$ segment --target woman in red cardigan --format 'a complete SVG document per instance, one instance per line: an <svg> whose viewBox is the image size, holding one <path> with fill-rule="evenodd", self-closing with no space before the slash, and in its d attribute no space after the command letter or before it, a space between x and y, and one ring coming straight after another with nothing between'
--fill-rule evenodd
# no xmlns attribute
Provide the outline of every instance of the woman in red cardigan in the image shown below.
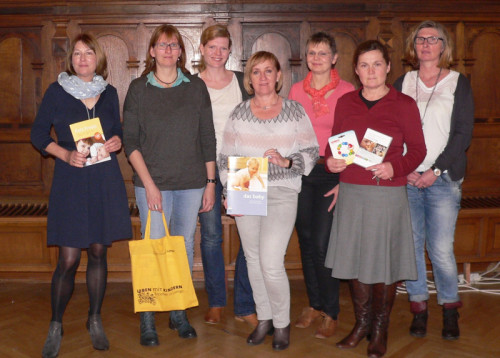
<svg viewBox="0 0 500 358"><path fill-rule="evenodd" d="M406 192L406 176L414 170L426 155L426 149L418 109L413 99L397 91L391 86L386 84L387 75L390 70L389 56L386 48L379 41L371 40L359 45L355 52L353 64L362 85L360 90L351 92L340 98L337 104L332 135L354 129L359 143L361 142L368 127L393 138L382 163L365 167L354 164L346 165L345 159L334 159L328 147L325 155L327 170L340 174L340 180L336 213L334 217L325 266L332 268L332 276L349 281L356 319L356 323L351 333L336 345L340 348L354 348L366 335L371 335L368 351L369 357L382 357L386 351L388 323L398 281L417 278L409 208Z"/></svg>

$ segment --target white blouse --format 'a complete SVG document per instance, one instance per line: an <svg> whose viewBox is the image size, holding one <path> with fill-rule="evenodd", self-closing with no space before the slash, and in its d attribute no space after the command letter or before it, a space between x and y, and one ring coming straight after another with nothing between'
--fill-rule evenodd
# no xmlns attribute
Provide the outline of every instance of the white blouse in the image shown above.
<svg viewBox="0 0 500 358"><path fill-rule="evenodd" d="M458 81L459 73L455 71L451 71L447 76L440 81L434 89L434 85L428 88L419 77L417 84L417 71L412 71L405 76L402 87L402 92L410 96L416 100L420 113L425 141L427 149L427 154L424 160L416 170L420 172L429 169L435 162L446 146L449 138L452 111L454 103L454 95ZM418 85L418 101L417 98L417 87Z"/></svg>

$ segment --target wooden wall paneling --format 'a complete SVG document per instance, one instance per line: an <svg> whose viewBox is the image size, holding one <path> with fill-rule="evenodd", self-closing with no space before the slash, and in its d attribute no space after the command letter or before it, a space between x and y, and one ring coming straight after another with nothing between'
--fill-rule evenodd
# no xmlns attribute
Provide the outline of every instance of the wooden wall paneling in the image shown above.
<svg viewBox="0 0 500 358"><path fill-rule="evenodd" d="M466 175L463 184L463 193L466 195L500 195L500 159L498 155L500 151L500 123L487 123L475 122L472 141L467 153L468 162Z"/></svg>
<svg viewBox="0 0 500 358"><path fill-rule="evenodd" d="M454 250L458 262L470 262L476 260L481 257L482 247L484 240L482 240L484 228L486 224L481 212L473 216L475 217L460 218L456 226Z"/></svg>
<svg viewBox="0 0 500 358"><path fill-rule="evenodd" d="M485 257L492 257L491 261L500 255L500 216L490 218L488 224L488 228L487 226L488 233L486 241L486 248Z"/></svg>
<svg viewBox="0 0 500 358"><path fill-rule="evenodd" d="M480 122L500 123L500 88L498 85L500 69L500 64L498 60L500 56L500 28L491 23L475 23L471 24L467 23L465 26L466 34L465 44L466 52L466 66L470 75L470 79L473 90L476 117Z"/></svg>
<svg viewBox="0 0 500 358"><path fill-rule="evenodd" d="M0 217L0 272L43 272L52 271L56 260L54 250L46 246L46 224L43 218L35 218L27 222L24 220L4 220Z"/></svg>
<svg viewBox="0 0 500 358"><path fill-rule="evenodd" d="M44 187L42 172L43 165L39 155L33 151L29 135L30 127L36 113L38 104L41 100L41 71L43 67L40 48L41 26L28 26L24 28L6 28L0 29L0 54L2 69L0 73L0 123L2 129L2 135L0 135L0 161L2 168L0 172L0 195L32 195L42 192Z"/></svg>
<svg viewBox="0 0 500 358"><path fill-rule="evenodd" d="M0 101L4 104L10 104L7 106L0 106L0 123L7 124L15 128L28 128L34 118L40 98L37 98L37 86L40 82L36 77L40 75L41 57L40 43L41 41L41 26L36 27L14 28L8 28L0 29L0 53L2 60L2 70L0 73Z"/></svg>

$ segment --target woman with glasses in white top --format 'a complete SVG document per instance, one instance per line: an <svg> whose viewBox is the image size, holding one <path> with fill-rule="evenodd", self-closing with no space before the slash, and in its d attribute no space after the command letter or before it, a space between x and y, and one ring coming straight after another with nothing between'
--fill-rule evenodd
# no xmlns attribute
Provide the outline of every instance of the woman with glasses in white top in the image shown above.
<svg viewBox="0 0 500 358"><path fill-rule="evenodd" d="M466 167L466 152L472 136L474 117L473 96L469 82L465 76L450 69L453 51L450 37L442 24L432 21L424 21L415 28L407 39L406 57L415 70L404 75L395 82L395 88L414 98L418 106L427 149L427 154L424 160L415 171L408 175L407 189L410 206L418 276L417 281L406 281L406 286L409 296L411 312L415 315L410 328L410 334L416 337L425 337L428 313L427 304L429 297L426 278L425 249L432 264L438 304L443 306L443 323L442 338L452 340L459 338L458 315L457 309L462 306L458 293L457 268L454 253L454 232L461 199L461 189Z"/></svg>
<svg viewBox="0 0 500 358"><path fill-rule="evenodd" d="M205 212L213 209L215 198L215 174L216 144L210 99L206 86L198 76L193 76L185 69L186 53L182 38L178 30L172 25L161 25L154 30L148 47L146 67L141 76L131 82L124 105L124 142L126 154L135 171L133 179L135 187L136 200L139 210L143 236L149 209L151 213L151 239L165 237L161 212L165 214L171 235L184 237L189 264L192 270L194 249L194 236L199 212ZM141 332L140 341L142 345L154 346L159 344L153 312L140 313L141 319ZM185 311L170 311L170 328L178 330L179 336L183 338L196 338L196 330L189 324Z"/></svg>

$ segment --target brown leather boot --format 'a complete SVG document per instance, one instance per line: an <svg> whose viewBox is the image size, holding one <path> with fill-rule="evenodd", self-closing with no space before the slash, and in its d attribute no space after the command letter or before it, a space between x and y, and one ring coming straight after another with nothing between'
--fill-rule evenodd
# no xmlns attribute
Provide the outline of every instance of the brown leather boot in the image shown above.
<svg viewBox="0 0 500 358"><path fill-rule="evenodd" d="M386 285L383 283L373 284L372 311L372 315L371 338L368 347L368 358L377 358L381 357L386 353L389 319L396 293L397 283Z"/></svg>
<svg viewBox="0 0 500 358"><path fill-rule="evenodd" d="M254 313L251 314L243 316L235 316L235 319L238 321L246 323L250 325L255 328L256 326L257 328L258 322L257 315Z"/></svg>
<svg viewBox="0 0 500 358"><path fill-rule="evenodd" d="M312 307L307 307L303 309L301 314L297 320L295 324L295 327L300 328L306 328L310 326L312 322L321 316L321 311L317 310Z"/></svg>
<svg viewBox="0 0 500 358"><path fill-rule="evenodd" d="M331 337L335 332L337 325L337 320L335 320L326 314L327 313L322 312L321 314L322 318L322 322L321 324L317 329L315 333L315 337L321 339L325 339Z"/></svg>
<svg viewBox="0 0 500 358"><path fill-rule="evenodd" d="M364 284L356 280L349 280L349 283L356 321L355 325L349 335L336 344L337 348L347 349L356 347L362 339L366 337L370 332L371 318L371 303L372 285Z"/></svg>
<svg viewBox="0 0 500 358"><path fill-rule="evenodd" d="M416 302L410 301L410 311L414 316L409 330L411 335L415 337L422 338L426 336L426 330L428 315L427 301Z"/></svg>
<svg viewBox="0 0 500 358"><path fill-rule="evenodd" d="M205 323L211 324L215 324L219 323L222 319L223 315L224 307L210 307L204 317Z"/></svg>
<svg viewBox="0 0 500 358"><path fill-rule="evenodd" d="M453 303L447 303L443 304L443 321L442 338L448 340L455 340L459 338L460 334L458 323L459 314L457 310L458 308L462 307L462 302L458 301Z"/></svg>

